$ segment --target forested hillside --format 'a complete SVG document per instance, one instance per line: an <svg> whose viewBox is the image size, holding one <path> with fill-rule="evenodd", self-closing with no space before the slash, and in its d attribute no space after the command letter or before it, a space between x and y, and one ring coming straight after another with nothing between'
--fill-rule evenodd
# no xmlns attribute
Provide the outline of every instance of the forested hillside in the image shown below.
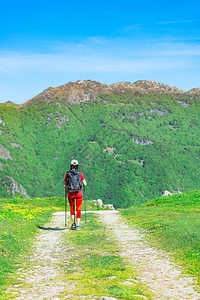
<svg viewBox="0 0 200 300"><path fill-rule="evenodd" d="M76 102L71 102L58 95L50 95L48 100L42 95L38 98L20 106L10 103L0 104L0 197L6 197L21 194L28 197L64 196L63 181L65 173L68 169L71 159L76 158L80 163L80 167L88 183L85 193L86 199L103 199L106 204L111 202L117 207L126 207L137 204L162 195L165 190L173 191L177 190L184 191L199 188L200 166L200 95L187 93L171 93L162 92L144 93L125 91L112 91L108 93L102 90L92 98L91 91L88 97ZM77 92L77 97L81 98L80 93Z"/></svg>

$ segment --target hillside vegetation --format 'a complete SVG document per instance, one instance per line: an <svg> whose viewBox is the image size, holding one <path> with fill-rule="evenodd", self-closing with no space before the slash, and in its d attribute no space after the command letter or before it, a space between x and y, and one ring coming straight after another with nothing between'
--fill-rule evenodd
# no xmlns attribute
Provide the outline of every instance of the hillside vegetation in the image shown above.
<svg viewBox="0 0 200 300"><path fill-rule="evenodd" d="M112 203L117 207L125 207L142 203L159 196L166 190L173 192L179 189L183 192L199 188L200 152L200 122L200 95L181 93L174 94L164 93L132 93L128 90L118 90L103 94L104 90L101 89L92 96L92 88L83 94L81 90L75 90L73 85L73 95L68 93L68 100L62 92L53 95L51 90L20 106L9 103L0 105L0 197L12 197L19 194L28 197L38 197L63 196L63 180L65 173L68 169L71 159L75 158L79 160L81 169L88 183L85 193L86 199L103 199L105 203ZM80 99L76 104L69 99Z"/></svg>
<svg viewBox="0 0 200 300"><path fill-rule="evenodd" d="M178 195L165 196L148 202L140 207L134 207L121 211L125 217L129 220L131 224L137 224L139 227L144 229L147 236L149 236L149 241L155 246L167 250L176 261L183 266L185 271L190 275L195 276L200 283L200 271L199 267L200 263L200 233L199 229L200 225L200 191L194 191Z"/></svg>

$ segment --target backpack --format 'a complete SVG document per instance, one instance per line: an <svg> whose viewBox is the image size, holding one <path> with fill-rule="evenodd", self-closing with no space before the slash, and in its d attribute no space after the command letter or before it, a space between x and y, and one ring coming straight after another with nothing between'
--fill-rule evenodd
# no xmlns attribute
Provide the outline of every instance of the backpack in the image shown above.
<svg viewBox="0 0 200 300"><path fill-rule="evenodd" d="M77 192L81 190L82 188L82 183L81 178L80 171L73 169L68 172L67 173L68 177L67 175L67 187L70 192Z"/></svg>

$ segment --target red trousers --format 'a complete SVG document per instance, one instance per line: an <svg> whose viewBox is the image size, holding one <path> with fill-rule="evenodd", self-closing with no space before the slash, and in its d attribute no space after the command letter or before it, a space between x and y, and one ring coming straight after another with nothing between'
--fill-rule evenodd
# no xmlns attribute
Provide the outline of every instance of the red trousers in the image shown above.
<svg viewBox="0 0 200 300"><path fill-rule="evenodd" d="M81 218L81 207L83 198L68 198L68 199L70 206L70 211L71 215L75 215L75 201L76 199L76 204L77 218Z"/></svg>

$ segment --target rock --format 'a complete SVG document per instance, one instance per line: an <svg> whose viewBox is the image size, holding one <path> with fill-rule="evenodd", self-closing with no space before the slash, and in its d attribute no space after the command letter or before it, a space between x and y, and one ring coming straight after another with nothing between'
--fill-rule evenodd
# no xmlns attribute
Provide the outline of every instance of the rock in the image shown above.
<svg viewBox="0 0 200 300"><path fill-rule="evenodd" d="M103 201L100 199L96 200L91 200L91 202L93 202L95 206L99 206L97 207L101 208L103 207Z"/></svg>
<svg viewBox="0 0 200 300"><path fill-rule="evenodd" d="M103 207L103 202L100 198L99 200L98 198L97 203L100 209L101 208Z"/></svg>
<svg viewBox="0 0 200 300"><path fill-rule="evenodd" d="M176 100L176 102L180 104L184 107L185 107L185 108L190 106L191 105L185 102L180 100Z"/></svg>
<svg viewBox="0 0 200 300"><path fill-rule="evenodd" d="M0 146L0 158L7 160L9 159L13 160L13 159L10 154L9 150L1 145Z"/></svg>
<svg viewBox="0 0 200 300"><path fill-rule="evenodd" d="M165 114L169 114L169 111L167 110L162 111L158 109L154 108L156 109L150 109L150 113L156 112L159 116L161 116Z"/></svg>
<svg viewBox="0 0 200 300"><path fill-rule="evenodd" d="M165 190L163 196L165 196L177 194L181 194L182 193L178 190L179 191L173 191L173 193L170 192L166 190L166 192Z"/></svg>
<svg viewBox="0 0 200 300"><path fill-rule="evenodd" d="M75 82L70 82L64 85L54 88L50 87L35 97L23 104L23 108L42 101L50 105L53 103L59 106L67 103L80 105L85 102L92 101L102 96L102 95L117 94L121 95L125 93L129 93L134 94L138 93L141 94L177 94L177 95L187 93L175 87L171 87L167 85L152 81L141 80L134 83L126 82L121 82L109 85L99 82L90 80L82 81L80 80ZM105 98L101 100L105 102Z"/></svg>
<svg viewBox="0 0 200 300"><path fill-rule="evenodd" d="M172 193L166 190L165 189L163 196L173 195L172 194Z"/></svg>
<svg viewBox="0 0 200 300"><path fill-rule="evenodd" d="M139 80L141 81L138 81L133 84L134 86L139 88L140 92L147 93L170 93L168 94L175 93L183 93L183 91L175 87L173 87L160 83L153 81L143 80Z"/></svg>
<svg viewBox="0 0 200 300"><path fill-rule="evenodd" d="M91 202L93 202L95 206L99 206L97 207L108 210L115 210L114 206L112 205L114 204L109 204L103 205L103 201L100 199L96 200L91 200Z"/></svg>
<svg viewBox="0 0 200 300"><path fill-rule="evenodd" d="M173 191L173 194L181 194L181 191L177 190L179 191Z"/></svg>
<svg viewBox="0 0 200 300"><path fill-rule="evenodd" d="M148 145L153 144L155 143L149 140L144 140L143 138L135 136L131 136L131 138L136 144L140 144L145 146Z"/></svg>
<svg viewBox="0 0 200 300"><path fill-rule="evenodd" d="M190 90L189 89L188 93L193 94L200 94L200 88L194 88Z"/></svg>
<svg viewBox="0 0 200 300"><path fill-rule="evenodd" d="M113 210L115 210L114 206L112 205L114 204L107 204L103 206L104 209Z"/></svg>
<svg viewBox="0 0 200 300"><path fill-rule="evenodd" d="M20 148L22 151L23 148L20 144L12 143L11 142L11 146L15 148Z"/></svg>
<svg viewBox="0 0 200 300"><path fill-rule="evenodd" d="M57 112L52 112L54 113L50 113L50 114L47 118L46 122L46 126L49 126L51 123L52 119L55 119L56 121L55 125L60 129L61 129L62 125L64 122L68 122L69 120L66 115L63 114L63 115Z"/></svg>
<svg viewBox="0 0 200 300"><path fill-rule="evenodd" d="M26 191L22 186L21 184L16 182L12 177L6 177L8 178L4 179L1 181L2 185L3 186L7 188L9 192L11 192L13 196L16 196L18 194L22 195L25 198L30 198L26 192Z"/></svg>

